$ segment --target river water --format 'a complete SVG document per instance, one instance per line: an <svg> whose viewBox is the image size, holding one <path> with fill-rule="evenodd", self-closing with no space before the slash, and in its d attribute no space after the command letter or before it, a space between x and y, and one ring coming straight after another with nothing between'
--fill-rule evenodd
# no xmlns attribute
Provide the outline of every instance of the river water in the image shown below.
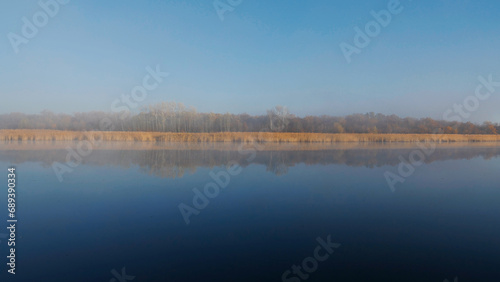
<svg viewBox="0 0 500 282"><path fill-rule="evenodd" d="M0 202L4 204L0 235L0 281L333 281L454 281L498 281L500 277L500 147L479 145L469 146L439 146L432 152L425 152L413 145L271 145L254 148L250 145L238 151L238 145L204 144L179 144L147 145L108 143L79 155L76 144L16 144L0 144L1 189ZM16 275L7 274L9 249L7 245L7 168L16 167ZM417 156L425 157L409 167L401 167L401 161ZM386 175L391 175L393 187L387 182Z"/></svg>

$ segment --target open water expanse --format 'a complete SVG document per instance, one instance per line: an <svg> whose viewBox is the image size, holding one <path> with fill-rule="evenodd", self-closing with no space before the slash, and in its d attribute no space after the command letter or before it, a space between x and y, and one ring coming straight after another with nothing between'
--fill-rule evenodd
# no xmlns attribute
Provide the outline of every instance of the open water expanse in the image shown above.
<svg viewBox="0 0 500 282"><path fill-rule="evenodd" d="M2 220L0 234L0 281L318 281L454 281L500 281L500 146L440 146L429 152L414 145L277 145L254 148L247 146L239 150L237 145L201 145L171 144L150 146L106 144L86 155L78 153L76 144L63 145L1 144L0 151ZM8 274L9 265L7 191L8 167L16 167L16 275Z"/></svg>

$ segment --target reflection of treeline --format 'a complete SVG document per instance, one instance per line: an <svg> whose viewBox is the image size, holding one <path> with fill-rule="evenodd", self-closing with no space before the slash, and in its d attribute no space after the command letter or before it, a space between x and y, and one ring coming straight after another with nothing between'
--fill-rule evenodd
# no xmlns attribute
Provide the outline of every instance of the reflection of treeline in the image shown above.
<svg viewBox="0 0 500 282"><path fill-rule="evenodd" d="M199 113L192 107L185 107L182 103L164 102L144 107L140 113L132 114L128 112L113 113L99 112L77 113L72 115L64 114L55 114L49 111L44 111L40 114L31 114L13 113L0 115L0 129L47 129L77 131L141 131L164 132L257 132L264 131L335 133L433 133L437 131L447 134L497 134L500 130L500 125L487 122L480 125L468 122L440 121L429 118L418 119L412 118L401 118L395 115L388 115L370 113L349 115L344 117L326 116L327 115L299 117L289 113L286 107L277 106L268 111L266 115Z"/></svg>
<svg viewBox="0 0 500 282"><path fill-rule="evenodd" d="M301 150L266 151L258 151L255 158L251 162L247 161L250 154L243 154L235 150L222 151L218 150L111 150L97 151L84 158L82 164L104 166L110 165L124 167L139 166L142 171L158 176L174 178L181 177L187 172L193 172L199 167L212 167L227 165L232 161L238 162L241 166L245 167L252 163L266 166L267 170L279 175L287 173L289 167L302 163L310 165L322 165L335 164L351 166L377 167L386 165L395 166L401 163L399 156L408 156L413 149L409 148L380 148L376 149L338 149L305 151ZM0 161L16 164L27 162L41 162L45 167L49 167L55 162L63 163L67 161L68 151L59 149L57 150L18 150L0 151ZM443 160L469 159L477 157L488 159L500 156L500 147L444 147L436 149L435 152L426 157L425 163Z"/></svg>

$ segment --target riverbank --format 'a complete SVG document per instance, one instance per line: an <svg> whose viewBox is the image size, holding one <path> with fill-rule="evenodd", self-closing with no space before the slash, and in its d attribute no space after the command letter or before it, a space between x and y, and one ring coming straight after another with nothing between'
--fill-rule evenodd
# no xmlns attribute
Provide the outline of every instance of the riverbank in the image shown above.
<svg viewBox="0 0 500 282"><path fill-rule="evenodd" d="M112 132L90 131L86 132L70 131L46 130L0 130L0 141L8 142L17 141L27 142L56 141L81 141L85 140L94 141L119 142L223 142L227 143L234 142L254 143L252 142L269 143L364 143L368 142L379 143L396 143L435 142L439 143L470 142L500 142L500 135L485 135L435 134L358 134L344 133L340 134L310 133L256 132L230 132L208 133L187 133L155 132Z"/></svg>

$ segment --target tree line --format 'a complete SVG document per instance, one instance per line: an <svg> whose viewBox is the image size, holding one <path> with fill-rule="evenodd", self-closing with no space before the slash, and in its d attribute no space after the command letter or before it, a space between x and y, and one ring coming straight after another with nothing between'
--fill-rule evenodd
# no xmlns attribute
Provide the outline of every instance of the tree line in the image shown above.
<svg viewBox="0 0 500 282"><path fill-rule="evenodd" d="M328 115L299 117L290 113L286 107L277 106L269 110L264 115L205 113L198 113L194 107L186 107L182 103L170 102L162 102L145 107L136 113L127 112L113 113L98 111L69 114L57 114L46 110L38 114L9 113L0 115L0 129L42 129L84 131L141 131L164 132L250 132L269 131L329 133L434 133L457 134L498 134L500 130L500 124L494 124L490 122L478 123L436 120L429 118L418 119L409 117L404 118L393 115L388 115L371 113L361 114L353 114L341 117Z"/></svg>

